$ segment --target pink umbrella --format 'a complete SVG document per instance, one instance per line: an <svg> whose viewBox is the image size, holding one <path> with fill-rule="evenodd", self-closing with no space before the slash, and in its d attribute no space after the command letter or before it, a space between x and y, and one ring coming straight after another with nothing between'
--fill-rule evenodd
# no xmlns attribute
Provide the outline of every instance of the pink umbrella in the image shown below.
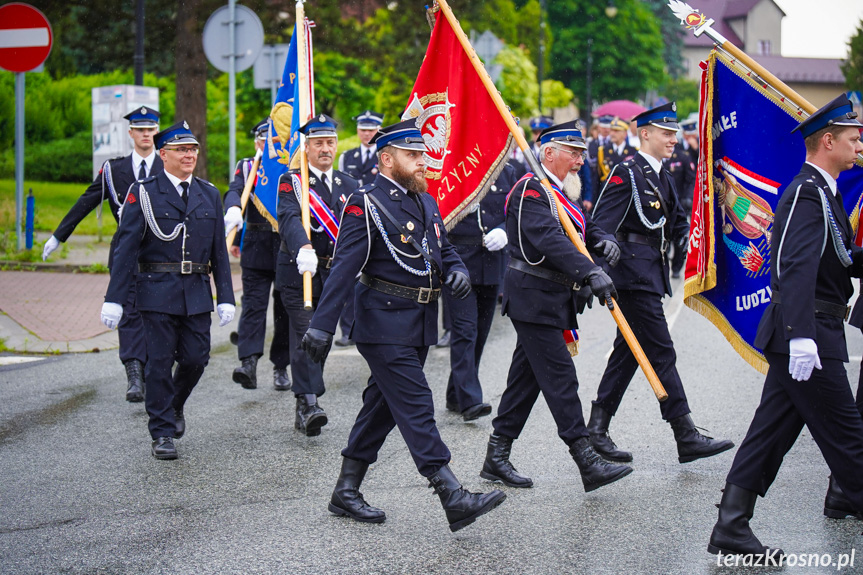
<svg viewBox="0 0 863 575"><path fill-rule="evenodd" d="M646 111L646 108L634 102L627 100L615 100L606 103L598 107L592 114L593 117L598 117L604 115L610 115L618 117L626 121L628 121L642 112Z"/></svg>

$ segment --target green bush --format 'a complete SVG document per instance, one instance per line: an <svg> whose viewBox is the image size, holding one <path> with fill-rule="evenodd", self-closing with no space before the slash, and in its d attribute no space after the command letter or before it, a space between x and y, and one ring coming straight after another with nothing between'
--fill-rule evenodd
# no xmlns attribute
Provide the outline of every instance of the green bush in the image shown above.
<svg viewBox="0 0 863 575"><path fill-rule="evenodd" d="M89 183L92 179L92 154L91 131L77 133L72 137L46 142L27 144L25 148L25 177L30 180ZM0 154L0 178L14 178L14 149L9 149Z"/></svg>

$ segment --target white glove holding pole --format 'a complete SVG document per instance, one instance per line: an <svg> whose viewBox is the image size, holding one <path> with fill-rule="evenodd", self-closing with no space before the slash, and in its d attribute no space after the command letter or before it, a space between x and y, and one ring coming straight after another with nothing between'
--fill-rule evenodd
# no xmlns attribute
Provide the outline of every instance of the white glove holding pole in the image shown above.
<svg viewBox="0 0 863 575"><path fill-rule="evenodd" d="M217 305L217 310L220 320L219 327L223 327L232 321L235 315L235 306L232 304L226 303L222 303Z"/></svg>
<svg viewBox="0 0 863 575"><path fill-rule="evenodd" d="M52 235L45 243L43 249L42 257L43 261L47 260L48 256L58 248L60 244L59 240Z"/></svg>
<svg viewBox="0 0 863 575"><path fill-rule="evenodd" d="M301 248L296 258L298 271L301 275L309 271L313 278L316 273L318 262L318 258L313 248Z"/></svg>
<svg viewBox="0 0 863 575"><path fill-rule="evenodd" d="M507 236L505 231L500 228L495 228L484 235L483 242L484 246L491 252L498 251L504 248L507 244Z"/></svg>
<svg viewBox="0 0 863 575"><path fill-rule="evenodd" d="M109 302L104 302L101 311L101 322L107 327L112 330L117 328L123 315L123 309L121 304Z"/></svg>
<svg viewBox="0 0 863 575"><path fill-rule="evenodd" d="M243 226L243 217L240 208L236 206L231 206L224 215L225 229L226 238L230 233L236 227L238 234Z"/></svg>
<svg viewBox="0 0 863 575"><path fill-rule="evenodd" d="M789 352L790 356L789 365L789 372L794 380L801 381L807 381L811 376L813 369L821 369L822 367L818 353L817 344L813 339L807 338L794 338L789 341Z"/></svg>

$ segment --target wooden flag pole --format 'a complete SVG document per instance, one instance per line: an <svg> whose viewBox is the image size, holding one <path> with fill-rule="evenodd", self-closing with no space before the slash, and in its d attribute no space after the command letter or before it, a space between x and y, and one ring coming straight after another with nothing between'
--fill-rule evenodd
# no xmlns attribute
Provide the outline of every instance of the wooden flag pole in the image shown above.
<svg viewBox="0 0 863 575"><path fill-rule="evenodd" d="M310 109L310 105L307 100L308 94L307 86L308 80L306 34L305 18L303 6L304 0L296 0L296 32L299 36L297 43L297 52L299 92L299 101L294 104L299 106L299 121L301 125L307 121ZM302 187L301 194L301 220L308 239L311 241L309 195L309 181L308 162L305 147L305 137L300 133L299 154ZM303 289L304 309L308 311L313 309L312 296L312 273L307 271L303 275ZM300 125L293 128L298 129Z"/></svg>
<svg viewBox="0 0 863 575"><path fill-rule="evenodd" d="M246 209L252 189L256 180L257 171L260 165L262 154L262 150L257 150L249 175L246 180L241 197L241 214L245 214ZM237 233L237 229L236 227L231 230L226 239L228 248L230 249Z"/></svg>
<svg viewBox="0 0 863 575"><path fill-rule="evenodd" d="M436 0L437 4L450 24L485 87L492 98L498 111L527 159L534 174L542 178L542 183L550 193L552 187L544 172L530 150L523 132L519 127L485 69L483 65L445 0ZM663 402L668 396L619 307L616 302L610 310L623 336L646 376L658 400ZM555 194L549 193L555 202L560 221L568 237L581 253L593 261L585 245Z"/></svg>

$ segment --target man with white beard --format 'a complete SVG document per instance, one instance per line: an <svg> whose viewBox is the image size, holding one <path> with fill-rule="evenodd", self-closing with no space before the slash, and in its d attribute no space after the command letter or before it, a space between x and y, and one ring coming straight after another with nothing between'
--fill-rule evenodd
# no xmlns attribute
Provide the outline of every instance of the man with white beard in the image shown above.
<svg viewBox="0 0 863 575"><path fill-rule="evenodd" d="M578 378L563 332L577 329L577 306L579 292L591 291L601 302L610 305L616 293L612 281L602 268L578 251L561 226L555 200L560 201L587 245L608 260L609 265L616 265L621 253L615 240L592 222L577 206L581 183L576 173L583 164L586 144L575 121L549 127L541 133L539 141L542 167L554 190L546 189L535 174L527 173L514 187L507 200L506 230L512 256L505 276L502 312L510 317L518 337L505 389L501 399L480 477L514 487L532 487L532 480L518 473L509 460L513 440L518 438L541 390L557 425L559 436L566 444L580 471L585 491L590 491L616 481L632 472L630 466L607 463L591 447L578 394Z"/></svg>

